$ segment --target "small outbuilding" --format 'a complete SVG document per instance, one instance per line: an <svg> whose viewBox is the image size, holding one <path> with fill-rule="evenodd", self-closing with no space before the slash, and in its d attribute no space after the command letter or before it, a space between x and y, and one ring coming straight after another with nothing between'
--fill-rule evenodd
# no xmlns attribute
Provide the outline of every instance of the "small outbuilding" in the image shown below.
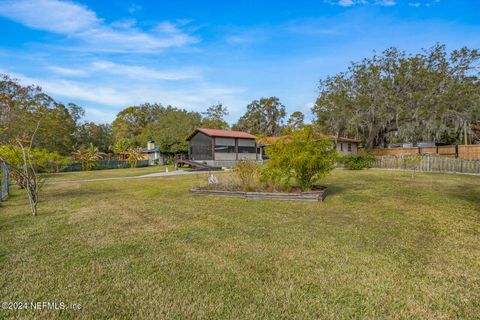
<svg viewBox="0 0 480 320"><path fill-rule="evenodd" d="M241 160L257 160L256 136L245 132L213 129L197 128L187 139L189 146L189 160L200 162L213 166L233 166L237 162Z"/></svg>
<svg viewBox="0 0 480 320"><path fill-rule="evenodd" d="M149 165L163 165L165 164L166 156L160 152L159 146L155 146L155 141L151 140L147 142L147 146L146 148L142 148L141 147L140 152L142 155L142 160L147 160L149 161Z"/></svg>
<svg viewBox="0 0 480 320"><path fill-rule="evenodd" d="M359 140L344 137L328 136L326 137L333 139L334 142L337 150L341 153L346 155L351 154L357 154L358 150L358 146L360 142Z"/></svg>

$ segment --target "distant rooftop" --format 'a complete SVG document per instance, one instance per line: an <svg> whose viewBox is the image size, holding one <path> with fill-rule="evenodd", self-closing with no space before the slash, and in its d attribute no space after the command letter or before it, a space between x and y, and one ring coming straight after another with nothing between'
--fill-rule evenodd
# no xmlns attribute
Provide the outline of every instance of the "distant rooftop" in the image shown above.
<svg viewBox="0 0 480 320"><path fill-rule="evenodd" d="M141 153L152 153L159 152L159 146L155 146L155 147L151 149L145 148L141 148Z"/></svg>
<svg viewBox="0 0 480 320"><path fill-rule="evenodd" d="M288 141L289 137L287 136L273 136L271 137L267 137L263 139L261 139L258 143L259 146L265 146L276 142L282 139L284 139ZM321 134L321 137L324 138L332 139L336 141L353 143L357 143L361 142L359 140L343 137L338 137L333 135L329 135Z"/></svg>

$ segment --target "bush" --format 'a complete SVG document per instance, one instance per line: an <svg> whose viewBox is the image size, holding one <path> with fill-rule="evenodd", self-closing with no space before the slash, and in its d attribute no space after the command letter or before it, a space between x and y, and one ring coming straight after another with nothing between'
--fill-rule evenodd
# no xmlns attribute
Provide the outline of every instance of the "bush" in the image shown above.
<svg viewBox="0 0 480 320"><path fill-rule="evenodd" d="M72 158L81 162L82 170L89 171L93 170L97 164L97 161L102 160L106 155L105 153L99 152L98 148L91 143L88 148L82 147L73 153L72 154Z"/></svg>
<svg viewBox="0 0 480 320"><path fill-rule="evenodd" d="M420 169L419 168L421 163L422 157L418 155L411 155L413 156L409 156L403 157L402 161L405 168L408 169L412 170L412 178L416 177L415 176L415 172Z"/></svg>
<svg viewBox="0 0 480 320"><path fill-rule="evenodd" d="M71 162L68 158L59 154L55 152L49 152L43 149L34 148L30 150L30 154L32 159L32 163L34 167L37 172L44 172L48 173L59 172L61 168L67 165ZM4 158L10 165L17 166L22 166L23 164L22 155L21 157L22 152L18 146L6 145L0 145L0 152Z"/></svg>
<svg viewBox="0 0 480 320"><path fill-rule="evenodd" d="M254 161L242 161L244 160L238 162L236 166L234 167L234 171L235 175L238 180L240 186L243 191L253 191L257 185L259 180L260 172L260 166Z"/></svg>
<svg viewBox="0 0 480 320"><path fill-rule="evenodd" d="M167 155L164 159L164 165L174 165L175 163L175 159L173 155Z"/></svg>
<svg viewBox="0 0 480 320"><path fill-rule="evenodd" d="M133 147L133 144L131 140L127 138L120 138L122 139L117 140L113 147L113 151L116 153L121 153L125 152Z"/></svg>
<svg viewBox="0 0 480 320"><path fill-rule="evenodd" d="M273 183L275 185L283 184L283 188L290 189L293 178L303 191L308 190L319 180L329 173L335 166L338 159L338 154L331 139L322 138L320 134L316 133L311 126L305 126L304 129L296 131L287 137L279 140L266 148L266 153L269 158L262 176L263 180Z"/></svg>
<svg viewBox="0 0 480 320"><path fill-rule="evenodd" d="M361 154L354 154L346 155L342 157L341 162L344 166L346 168L352 170L361 170L367 168L371 168L375 159L373 155L369 153L365 153Z"/></svg>

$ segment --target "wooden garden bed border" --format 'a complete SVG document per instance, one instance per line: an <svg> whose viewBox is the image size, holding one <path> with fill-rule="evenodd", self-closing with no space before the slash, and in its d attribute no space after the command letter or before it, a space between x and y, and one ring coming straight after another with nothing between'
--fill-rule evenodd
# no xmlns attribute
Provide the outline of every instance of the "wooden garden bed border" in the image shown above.
<svg viewBox="0 0 480 320"><path fill-rule="evenodd" d="M321 190L317 190L308 192L290 192L292 193L284 192L252 192L234 191L214 190L210 190L194 188L190 190L193 194L199 194L230 197L235 197L249 199L264 199L279 200L302 201L318 201L323 202L327 194L327 187Z"/></svg>

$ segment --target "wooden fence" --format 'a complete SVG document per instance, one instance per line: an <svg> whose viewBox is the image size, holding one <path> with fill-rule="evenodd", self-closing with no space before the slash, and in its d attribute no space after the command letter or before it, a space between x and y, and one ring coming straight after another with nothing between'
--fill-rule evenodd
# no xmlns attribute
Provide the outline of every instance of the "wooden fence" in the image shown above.
<svg viewBox="0 0 480 320"><path fill-rule="evenodd" d="M414 165L417 171L426 172L462 173L475 174L480 174L480 160L472 159L453 158L435 155L419 155L419 161L414 164L407 159L413 156L376 156L373 165L374 168L391 169L412 169L412 165Z"/></svg>
<svg viewBox="0 0 480 320"><path fill-rule="evenodd" d="M444 156L452 158L469 159L480 159L480 145L448 145L446 146L428 147L398 148L383 148L373 149L372 152L375 156L380 156L391 155L393 156L425 154L434 155Z"/></svg>

